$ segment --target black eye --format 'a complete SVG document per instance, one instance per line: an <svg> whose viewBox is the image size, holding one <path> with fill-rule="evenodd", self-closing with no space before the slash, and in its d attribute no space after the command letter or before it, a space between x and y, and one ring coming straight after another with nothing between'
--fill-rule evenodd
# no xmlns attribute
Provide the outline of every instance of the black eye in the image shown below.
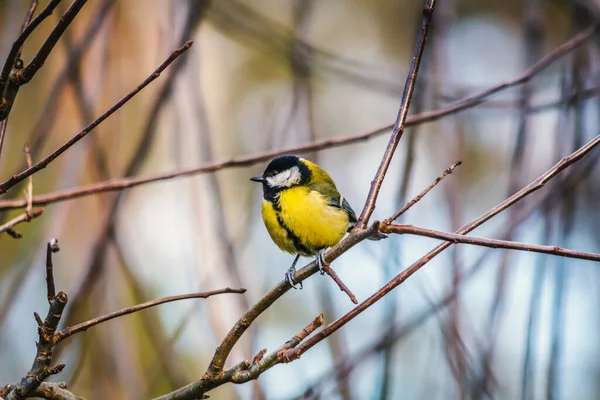
<svg viewBox="0 0 600 400"><path fill-rule="evenodd" d="M272 173L272 175L276 175L280 172L277 170L273 170Z"/></svg>

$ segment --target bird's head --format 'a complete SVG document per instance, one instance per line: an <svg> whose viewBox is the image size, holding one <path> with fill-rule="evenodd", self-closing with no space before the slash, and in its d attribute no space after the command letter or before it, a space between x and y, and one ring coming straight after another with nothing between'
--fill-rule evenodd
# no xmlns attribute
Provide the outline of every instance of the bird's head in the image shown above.
<svg viewBox="0 0 600 400"><path fill-rule="evenodd" d="M311 171L305 160L296 156L281 156L272 160L268 165L262 175L251 177L250 180L262 183L264 192L273 191L279 191L294 186L306 184L311 178Z"/></svg>

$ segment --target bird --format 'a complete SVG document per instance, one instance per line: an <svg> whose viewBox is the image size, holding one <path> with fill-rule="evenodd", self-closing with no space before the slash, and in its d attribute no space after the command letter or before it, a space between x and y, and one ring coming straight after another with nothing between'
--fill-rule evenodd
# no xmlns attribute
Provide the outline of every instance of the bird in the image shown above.
<svg viewBox="0 0 600 400"><path fill-rule="evenodd" d="M355 226L357 219L356 215L349 203L339 192L333 180L325 170L309 160L293 155L278 156L270 161L262 175L250 177L251 181L262 183L263 194L262 203L262 219L272 240L282 251L297 255L284 278L293 288L297 288L294 281L295 267L300 256L311 257L316 256L318 266L322 273L325 265L322 254L325 249L335 245Z"/></svg>

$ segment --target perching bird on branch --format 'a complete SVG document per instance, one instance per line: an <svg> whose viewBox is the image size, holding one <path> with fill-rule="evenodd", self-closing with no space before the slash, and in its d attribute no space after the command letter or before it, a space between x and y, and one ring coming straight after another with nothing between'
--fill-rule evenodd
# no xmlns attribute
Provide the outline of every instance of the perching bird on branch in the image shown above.
<svg viewBox="0 0 600 400"><path fill-rule="evenodd" d="M308 160L294 156L280 156L270 162L261 176L255 176L249 179L263 184L262 216L263 221L272 239L279 248L289 253L297 255L285 276L286 281L295 288L294 278L296 264L300 256L311 257L316 255L319 268L322 272L325 263L321 254L326 248L334 246L342 239L346 232L353 228L357 220L356 215L348 202L338 191L334 182L325 170Z"/></svg>

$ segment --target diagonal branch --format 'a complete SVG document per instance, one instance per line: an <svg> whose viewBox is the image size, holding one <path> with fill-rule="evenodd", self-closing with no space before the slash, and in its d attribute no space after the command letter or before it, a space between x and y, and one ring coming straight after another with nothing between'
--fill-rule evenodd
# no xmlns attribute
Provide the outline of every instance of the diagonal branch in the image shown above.
<svg viewBox="0 0 600 400"><path fill-rule="evenodd" d="M170 302L188 299L200 298L204 299L219 294L232 293L241 294L246 292L246 289L236 289L226 288L212 291L170 296L150 301L130 307L125 308L87 321L76 325L64 328L55 334L55 342L56 344L69 337L79 332L84 331L95 325L126 315L134 313L151 307Z"/></svg>
<svg viewBox="0 0 600 400"><path fill-rule="evenodd" d="M75 0L62 16L40 49L28 65L21 69L16 71L14 78L19 86L29 82L44 64L60 38L87 2L87 0Z"/></svg>
<svg viewBox="0 0 600 400"><path fill-rule="evenodd" d="M2 98L0 104L0 120L6 119L11 110L17 95L21 86L29 82L40 69L43 65L64 32L75 18L87 0L75 0L62 16L38 52L27 66L23 67L22 61L17 58L13 61L14 67L12 71L9 75L5 86L1 90ZM19 47L15 56L17 57L20 51L21 47ZM25 30L35 22L34 20Z"/></svg>
<svg viewBox="0 0 600 400"><path fill-rule="evenodd" d="M188 41L181 47L173 52L152 74L137 87L125 96L95 120L52 153L42 160L31 167L0 184L0 194L4 193L9 189L29 176L42 169L80 140L121 107L149 84L160 76L161 73L175 60L192 46L193 41Z"/></svg>
<svg viewBox="0 0 600 400"><path fill-rule="evenodd" d="M0 75L0 96L3 96L9 77L11 70L15 64L17 58L20 50L26 40L42 21L52 14L53 10L57 7L61 0L51 0L44 10L42 10L38 16L29 23L14 42L6 59Z"/></svg>
<svg viewBox="0 0 600 400"><path fill-rule="evenodd" d="M29 213L25 212L4 224L0 226L0 233L5 232L10 235L14 238L21 238L22 236L21 234L13 230L14 227L19 224L24 222L28 222L32 219L38 217L43 213L43 209L34 209Z"/></svg>
<svg viewBox="0 0 600 400"><path fill-rule="evenodd" d="M427 0L424 7L420 31L416 42L410 67L404 90L398 115L393 127L391 136L374 179L371 184L368 196L360 216L356 225L357 228L364 229L368 223L371 216L375 208L375 204L382 184L394 153L404 132L408 112L425 44L435 5L435 0Z"/></svg>
<svg viewBox="0 0 600 400"><path fill-rule="evenodd" d="M231 382L238 384L244 383L257 378L265 371L280 363L290 361L285 359L286 352L294 348L313 332L323 324L323 315L321 314L309 324L300 332L276 350L265 357L266 349L261 350L254 358L252 362L245 360L230 369L225 371L218 375L213 375L205 374L200 381L190 384L165 395L159 397L153 400L174 400L206 398L205 393L221 385Z"/></svg>

